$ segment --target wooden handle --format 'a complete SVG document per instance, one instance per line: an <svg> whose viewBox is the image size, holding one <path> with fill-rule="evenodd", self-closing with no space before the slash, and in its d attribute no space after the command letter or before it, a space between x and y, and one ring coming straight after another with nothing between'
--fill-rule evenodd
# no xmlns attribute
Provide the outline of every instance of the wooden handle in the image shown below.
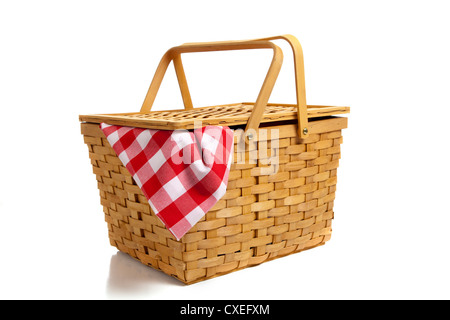
<svg viewBox="0 0 450 320"><path fill-rule="evenodd" d="M292 49L293 53L294 61L294 67L296 87L296 95L298 110L297 114L298 122L298 133L300 138L307 138L309 135L308 120L306 98L305 80L304 65L303 52L300 43L297 38L292 35L286 34L288 35L275 36L266 38L258 39L258 40L274 40L281 39L287 41L290 45Z"/></svg>
<svg viewBox="0 0 450 320"><path fill-rule="evenodd" d="M186 109L192 109L193 107L180 55L180 53L231 50L271 48L275 51L272 62L247 124L246 130L258 128L263 116L265 108L280 70L283 57L281 49L269 40L282 39L288 41L292 48L294 55L294 62L297 100L298 109L299 135L302 139L308 137L308 122L306 106L306 96L304 76L303 56L301 47L299 42L292 34L259 39L231 41L192 43L187 43L180 46L169 49L163 57L157 69L140 112L149 112L156 96L169 63L173 60L184 104Z"/></svg>
<svg viewBox="0 0 450 320"><path fill-rule="evenodd" d="M248 122L246 130L251 129L255 130L259 127L264 111L282 65L283 55L281 49L270 41L226 41L228 42L206 43L197 43L187 44L169 49L163 57L156 71L140 112L149 112L151 108L165 73L169 64L173 60L184 103L187 110L193 108L180 56L181 53L233 50L256 49L271 48L274 52L272 61L265 79Z"/></svg>
<svg viewBox="0 0 450 320"><path fill-rule="evenodd" d="M284 35L270 37L250 40L244 40L246 41L268 41L281 39L287 41L290 45L293 51L294 63L295 78L296 86L296 95L298 110L297 114L298 120L298 133L301 138L306 138L309 134L308 122L305 85L304 64L303 53L301 45L297 38L292 35L288 34ZM202 43L205 44L213 45L218 44L221 42L211 42L209 43ZM192 45L195 43L188 43L184 45ZM236 43L241 41L230 41ZM256 104L255 107L256 110Z"/></svg>

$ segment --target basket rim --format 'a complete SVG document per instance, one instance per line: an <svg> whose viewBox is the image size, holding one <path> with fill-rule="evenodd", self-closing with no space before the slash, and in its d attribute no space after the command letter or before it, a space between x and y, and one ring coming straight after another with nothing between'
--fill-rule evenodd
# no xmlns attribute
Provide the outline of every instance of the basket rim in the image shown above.
<svg viewBox="0 0 450 320"><path fill-rule="evenodd" d="M239 103L202 107L189 110L173 110L142 112L138 112L103 114L79 115L80 122L100 123L104 122L109 124L116 125L168 130L187 129L195 129L197 121L201 121L202 126L209 125L233 126L246 124L250 116L254 103L250 102ZM284 121L288 121L297 119L297 105L293 104L281 104L269 103L266 107L261 123L266 123ZM308 114L308 118L314 118L346 114L350 112L350 107L344 106L308 105L307 108Z"/></svg>

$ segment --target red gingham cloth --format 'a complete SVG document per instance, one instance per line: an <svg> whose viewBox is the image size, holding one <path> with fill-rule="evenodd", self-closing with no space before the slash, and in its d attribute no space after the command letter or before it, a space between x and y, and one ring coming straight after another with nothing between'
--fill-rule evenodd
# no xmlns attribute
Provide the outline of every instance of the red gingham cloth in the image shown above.
<svg viewBox="0 0 450 320"><path fill-rule="evenodd" d="M178 240L198 222L206 213L226 192L229 172L233 154L233 132L229 127L207 126L190 132L185 130L157 130L110 125L103 123L100 126L110 144L118 156L146 197L153 211Z"/></svg>

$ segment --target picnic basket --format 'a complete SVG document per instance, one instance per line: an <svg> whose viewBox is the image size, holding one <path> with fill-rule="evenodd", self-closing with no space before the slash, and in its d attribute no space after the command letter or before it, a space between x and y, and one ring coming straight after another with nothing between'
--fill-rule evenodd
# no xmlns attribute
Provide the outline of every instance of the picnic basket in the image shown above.
<svg viewBox="0 0 450 320"><path fill-rule="evenodd" d="M347 118L339 115L350 112L348 107L319 106L306 105L303 53L299 42L292 34L253 40L182 44L168 50L158 66L140 112L130 113L90 115L80 115L81 132L88 147L91 162L97 181L111 245L143 263L189 284L221 275L324 244L331 236L331 226L337 179L336 175L340 157L341 130L347 127ZM231 166L226 193L206 215L186 234L178 241L165 227L153 212L142 192L109 144L99 126L103 122L107 124L166 130L193 129L199 120L205 125L228 126L234 130L234 161ZM238 103L194 109L192 103L181 59L183 53L244 49L272 49L274 54L269 70L255 103ZM297 104L272 104L268 100L282 64L283 53L273 40L287 40L293 51ZM172 61L180 87L185 109L173 111L150 111L167 68Z"/></svg>

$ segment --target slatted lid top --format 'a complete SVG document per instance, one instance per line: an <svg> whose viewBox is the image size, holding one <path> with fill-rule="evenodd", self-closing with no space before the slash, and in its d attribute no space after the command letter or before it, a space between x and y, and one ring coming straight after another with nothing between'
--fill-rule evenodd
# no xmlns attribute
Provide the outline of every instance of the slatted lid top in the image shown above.
<svg viewBox="0 0 450 320"><path fill-rule="evenodd" d="M137 112L129 113L86 115L80 115L79 119L83 122L100 123L104 122L109 124L136 127L167 130L186 129L192 129L196 127L196 122L201 121L201 126L212 125L219 125L226 126L243 125L247 123L253 108L254 103L240 103L218 106L197 108L189 110L153 111L146 113ZM267 104L261 123L280 121L297 120L297 109L296 105L282 104ZM308 113L308 118L313 118L343 114L351 112L349 107L319 106L311 105L307 107Z"/></svg>

